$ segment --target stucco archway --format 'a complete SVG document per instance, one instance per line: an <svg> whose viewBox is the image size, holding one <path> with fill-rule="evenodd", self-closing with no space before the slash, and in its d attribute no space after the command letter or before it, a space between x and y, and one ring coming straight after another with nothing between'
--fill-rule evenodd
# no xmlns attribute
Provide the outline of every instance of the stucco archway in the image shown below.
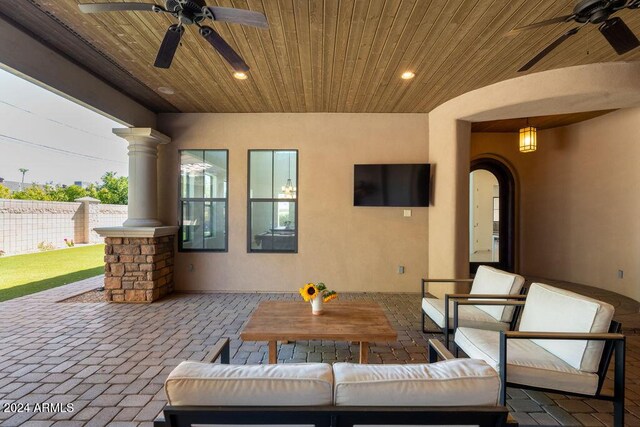
<svg viewBox="0 0 640 427"><path fill-rule="evenodd" d="M429 160L435 167L432 202L429 214L429 276L433 278L444 277L465 277L468 269L468 215L470 123L476 121L497 120L522 117L633 107L640 105L640 63L617 62L573 67L532 74L501 82L464 94L441 105L429 113ZM453 290L453 288L442 288L438 294Z"/></svg>

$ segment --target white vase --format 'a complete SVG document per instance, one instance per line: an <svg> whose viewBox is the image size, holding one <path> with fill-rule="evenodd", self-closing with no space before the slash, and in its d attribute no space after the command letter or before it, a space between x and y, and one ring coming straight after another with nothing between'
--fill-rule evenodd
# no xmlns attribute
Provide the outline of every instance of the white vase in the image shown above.
<svg viewBox="0 0 640 427"><path fill-rule="evenodd" d="M322 295L318 295L313 299L311 300L312 312L313 315L321 315L323 311L323 299Z"/></svg>

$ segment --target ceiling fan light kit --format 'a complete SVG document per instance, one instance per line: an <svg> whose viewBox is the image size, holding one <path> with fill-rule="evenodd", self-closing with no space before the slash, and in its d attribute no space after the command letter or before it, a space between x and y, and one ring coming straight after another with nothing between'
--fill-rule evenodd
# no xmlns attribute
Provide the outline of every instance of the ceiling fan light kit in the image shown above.
<svg viewBox="0 0 640 427"><path fill-rule="evenodd" d="M622 55L640 46L640 41L622 19L613 15L623 9L640 9L640 0L581 0L574 8L573 14L559 17L516 28L506 35L511 36L516 35L523 31L542 27L548 25L573 22L581 24L567 31L549 45L517 71L522 72L531 68L566 40L577 33L583 27L589 24L596 24L601 33L618 54Z"/></svg>
<svg viewBox="0 0 640 427"><path fill-rule="evenodd" d="M265 29L269 27L266 18L261 12L232 8L207 6L204 0L165 0L164 6L148 3L127 2L123 3L102 3L78 4L82 13L93 13L121 11L145 11L170 14L179 21L167 29L153 66L160 68L169 68L172 62L183 35L185 26L192 25L199 27L199 33L231 66L236 73L246 75L250 68L242 58L213 28L201 24L206 20L217 21L251 26Z"/></svg>

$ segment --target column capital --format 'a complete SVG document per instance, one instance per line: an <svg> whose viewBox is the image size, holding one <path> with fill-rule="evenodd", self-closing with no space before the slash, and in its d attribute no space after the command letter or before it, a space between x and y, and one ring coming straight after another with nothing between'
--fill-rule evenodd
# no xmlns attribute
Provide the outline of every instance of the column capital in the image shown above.
<svg viewBox="0 0 640 427"><path fill-rule="evenodd" d="M116 135L130 142L144 141L147 142L154 142L157 144L167 144L171 142L171 138L168 136L152 128L115 128L111 131Z"/></svg>

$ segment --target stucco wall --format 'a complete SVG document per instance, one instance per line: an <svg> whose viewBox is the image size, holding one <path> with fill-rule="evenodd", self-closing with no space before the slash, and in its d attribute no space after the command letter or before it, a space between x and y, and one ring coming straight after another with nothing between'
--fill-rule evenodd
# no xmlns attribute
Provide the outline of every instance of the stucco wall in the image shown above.
<svg viewBox="0 0 640 427"><path fill-rule="evenodd" d="M172 137L172 143L160 148L159 165L159 215L163 224L178 225L177 212L179 164L178 149L229 149L229 253L176 253L175 288L186 290L229 290L294 291L307 281L323 281L332 288L342 291L387 291L391 292L418 291L420 278L427 272L427 229L429 208L412 208L412 217L403 217L403 208L357 208L353 206L353 164L358 163L428 162L427 114L164 114L159 117L159 130ZM247 253L247 149L299 149L299 254ZM405 266L405 275L397 274L399 264Z"/></svg>
<svg viewBox="0 0 640 427"><path fill-rule="evenodd" d="M64 238L73 240L78 243L99 243L104 240L94 232L93 227L121 226L127 215L127 206L115 205L84 204L79 202L58 202L4 199L0 199L0 249L7 254L16 254L37 251L39 242L49 243L58 248L65 247ZM85 222L88 218L90 229L90 238L88 242L84 242ZM88 205L90 210L89 215L85 215L84 209Z"/></svg>
<svg viewBox="0 0 640 427"><path fill-rule="evenodd" d="M561 128L539 132L537 152L522 155L517 150L517 134L472 134L472 157L477 157L484 153L495 153L507 159L517 170L520 192L520 271L525 274L575 282L608 289L640 301L640 223L637 219L640 207L640 170L637 165L640 154L640 108L621 110L592 120ZM624 270L624 278L618 279L618 269Z"/></svg>

